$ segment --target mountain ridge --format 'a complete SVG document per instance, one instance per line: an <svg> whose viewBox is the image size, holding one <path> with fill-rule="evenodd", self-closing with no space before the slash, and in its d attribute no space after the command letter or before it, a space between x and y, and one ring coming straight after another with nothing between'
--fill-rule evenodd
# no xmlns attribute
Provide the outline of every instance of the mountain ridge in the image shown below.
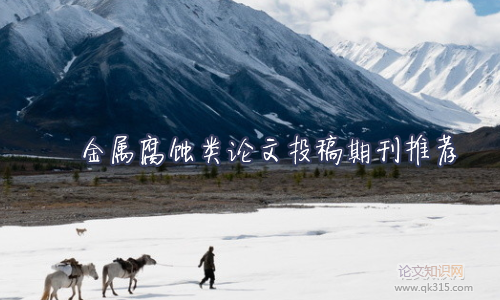
<svg viewBox="0 0 500 300"><path fill-rule="evenodd" d="M80 1L62 5L9 24L0 29L0 52L9 53L11 58L4 60L5 78L12 77L8 84L0 82L0 89L11 92L0 104L13 126L29 126L45 138L52 136L52 144L86 142L92 134L109 141L117 133L127 133L134 139L142 138L147 132L164 137L177 136L190 139L198 146L205 137L215 133L224 142L231 138L248 136L253 143L262 142L262 136L274 135L283 143L296 133L311 137L324 137L329 130L345 139L353 136L373 140L390 137L395 134L417 133L424 130L433 136L444 128L412 114L360 72L332 53L322 44L294 33L265 14L228 0L215 1L179 0L167 4L152 0L139 3L127 0ZM21 74L16 66L26 66ZM41 39L32 38L34 30ZM29 24L33 29L23 31ZM372 130L365 130L369 123Z"/></svg>
<svg viewBox="0 0 500 300"><path fill-rule="evenodd" d="M477 126L470 126L467 131L471 131L481 126L492 126L500 124L500 83L500 53L486 52L467 45L443 44L428 42L422 43L404 52L399 53L382 45L379 46L372 42L358 44L347 41L337 43L332 49L333 52L346 58L366 69L382 76L400 88L420 98L430 97L450 101L475 115L483 121Z"/></svg>

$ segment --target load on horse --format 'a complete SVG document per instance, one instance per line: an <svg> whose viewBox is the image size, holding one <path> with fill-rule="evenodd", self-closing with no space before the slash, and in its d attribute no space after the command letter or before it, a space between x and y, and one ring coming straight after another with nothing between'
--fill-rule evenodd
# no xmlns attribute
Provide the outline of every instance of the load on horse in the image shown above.
<svg viewBox="0 0 500 300"><path fill-rule="evenodd" d="M52 269L64 272L70 279L74 279L77 278L82 275L81 271L81 267L82 265L74 258L69 258L71 259L66 259L52 266Z"/></svg>

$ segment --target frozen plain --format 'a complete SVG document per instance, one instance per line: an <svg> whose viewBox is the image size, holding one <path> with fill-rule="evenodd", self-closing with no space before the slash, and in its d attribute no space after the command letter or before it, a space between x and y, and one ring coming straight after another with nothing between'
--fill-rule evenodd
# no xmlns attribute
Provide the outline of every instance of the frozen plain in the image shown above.
<svg viewBox="0 0 500 300"><path fill-rule="evenodd" d="M43 227L0 227L0 257L2 269L0 273L0 300L28 300L41 298L45 276L52 271L49 266L65 258L74 257L83 263L93 262L97 266L100 277L103 265L118 257L126 258L149 254L159 262L157 266L147 266L139 275L138 287L134 295L128 295L126 288L129 280L115 279L116 297L108 290L108 299L348 299L500 299L500 264L498 256L500 252L500 206L478 206L423 204L308 204L311 208L270 208L247 214L197 214L87 221L86 223ZM473 286L474 292L395 292L395 285L420 286L428 283L424 280L404 281L399 278L400 264L459 264L464 265L465 280L443 280L452 286ZM197 268L197 264L209 245L215 246L216 278L216 291L198 288L197 283L202 277L202 270ZM88 277L83 280L83 299L101 299L101 277L97 282ZM70 289L59 290L59 299L67 299L70 295ZM76 227L87 229L86 235L79 237L75 232Z"/></svg>

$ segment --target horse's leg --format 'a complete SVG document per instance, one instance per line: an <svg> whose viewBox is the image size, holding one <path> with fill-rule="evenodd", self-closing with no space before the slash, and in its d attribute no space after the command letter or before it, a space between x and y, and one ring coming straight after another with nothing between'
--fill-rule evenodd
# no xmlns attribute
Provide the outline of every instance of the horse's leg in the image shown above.
<svg viewBox="0 0 500 300"><path fill-rule="evenodd" d="M102 293L103 298L107 297L105 295L108 283L106 280L103 284L103 288Z"/></svg>
<svg viewBox="0 0 500 300"><path fill-rule="evenodd" d="M77 286L78 288L78 290L79 300L83 300L81 294L81 288L82 282L79 282Z"/></svg>
<svg viewBox="0 0 500 300"><path fill-rule="evenodd" d="M134 276L133 281L134 279L134 285L133 290L134 292L137 286L137 280Z"/></svg>
<svg viewBox="0 0 500 300"><path fill-rule="evenodd" d="M112 283L111 279L106 281L103 284L103 298L107 297L106 296L105 294L107 289L110 284L111 283Z"/></svg>
<svg viewBox="0 0 500 300"><path fill-rule="evenodd" d="M55 297L57 300L57 291L55 287L53 287L52 293L50 295L50 300L54 299Z"/></svg>
<svg viewBox="0 0 500 300"><path fill-rule="evenodd" d="M114 289L113 282L114 277L112 277L108 275L108 280L104 282L103 287L103 298L107 297L106 296L105 294L109 285L110 289L111 288L113 295L118 296Z"/></svg>
<svg viewBox="0 0 500 300"><path fill-rule="evenodd" d="M75 290L75 285L73 285L71 286L72 292L72 294L70 298L68 299L71 300L72 300L76 293Z"/></svg>
<svg viewBox="0 0 500 300"><path fill-rule="evenodd" d="M102 281L103 283L103 288L102 293L104 299L106 296L105 294L108 286L109 286L113 279L109 274L108 266L104 266L103 269Z"/></svg>
<svg viewBox="0 0 500 300"><path fill-rule="evenodd" d="M59 300L57 294L58 289L54 288L52 293L51 296L51 300L54 298L57 300Z"/></svg>
<svg viewBox="0 0 500 300"><path fill-rule="evenodd" d="M131 276L129 282L129 286L128 290L130 294L134 294L133 293L131 290L132 284L133 278L134 280L133 276Z"/></svg>
<svg viewBox="0 0 500 300"><path fill-rule="evenodd" d="M112 291L115 296L117 296L119 295L115 292L113 284L113 281L111 281L109 285L110 285Z"/></svg>

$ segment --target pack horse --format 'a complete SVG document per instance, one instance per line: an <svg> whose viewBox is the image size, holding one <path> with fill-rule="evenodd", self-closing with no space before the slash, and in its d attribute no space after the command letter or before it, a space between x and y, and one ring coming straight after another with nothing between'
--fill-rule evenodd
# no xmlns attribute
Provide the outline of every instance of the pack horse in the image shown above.
<svg viewBox="0 0 500 300"><path fill-rule="evenodd" d="M137 279L135 278L138 272L146 265L155 265L156 261L149 255L143 255L137 259L130 258L126 260L119 258L113 261L113 263L108 264L103 267L103 290L102 288L103 297L106 297L106 291L109 286L116 297L117 295L113 286L113 278L129 278L129 285L128 290L131 295L137 286ZM134 282L134 285L132 289L132 282Z"/></svg>
<svg viewBox="0 0 500 300"><path fill-rule="evenodd" d="M78 275L71 278L64 272L60 270L48 275L45 280L45 285L42 300L50 300L54 299L58 300L57 293L59 289L64 288L72 288L72 295L68 300L72 300L75 295L75 287L78 287L79 300L82 300L81 293L81 287L83 280L83 276L89 276L97 280L98 276L94 264L91 263L87 265L80 265L76 266L77 270L75 270ZM51 287L52 289L52 293L50 293Z"/></svg>

